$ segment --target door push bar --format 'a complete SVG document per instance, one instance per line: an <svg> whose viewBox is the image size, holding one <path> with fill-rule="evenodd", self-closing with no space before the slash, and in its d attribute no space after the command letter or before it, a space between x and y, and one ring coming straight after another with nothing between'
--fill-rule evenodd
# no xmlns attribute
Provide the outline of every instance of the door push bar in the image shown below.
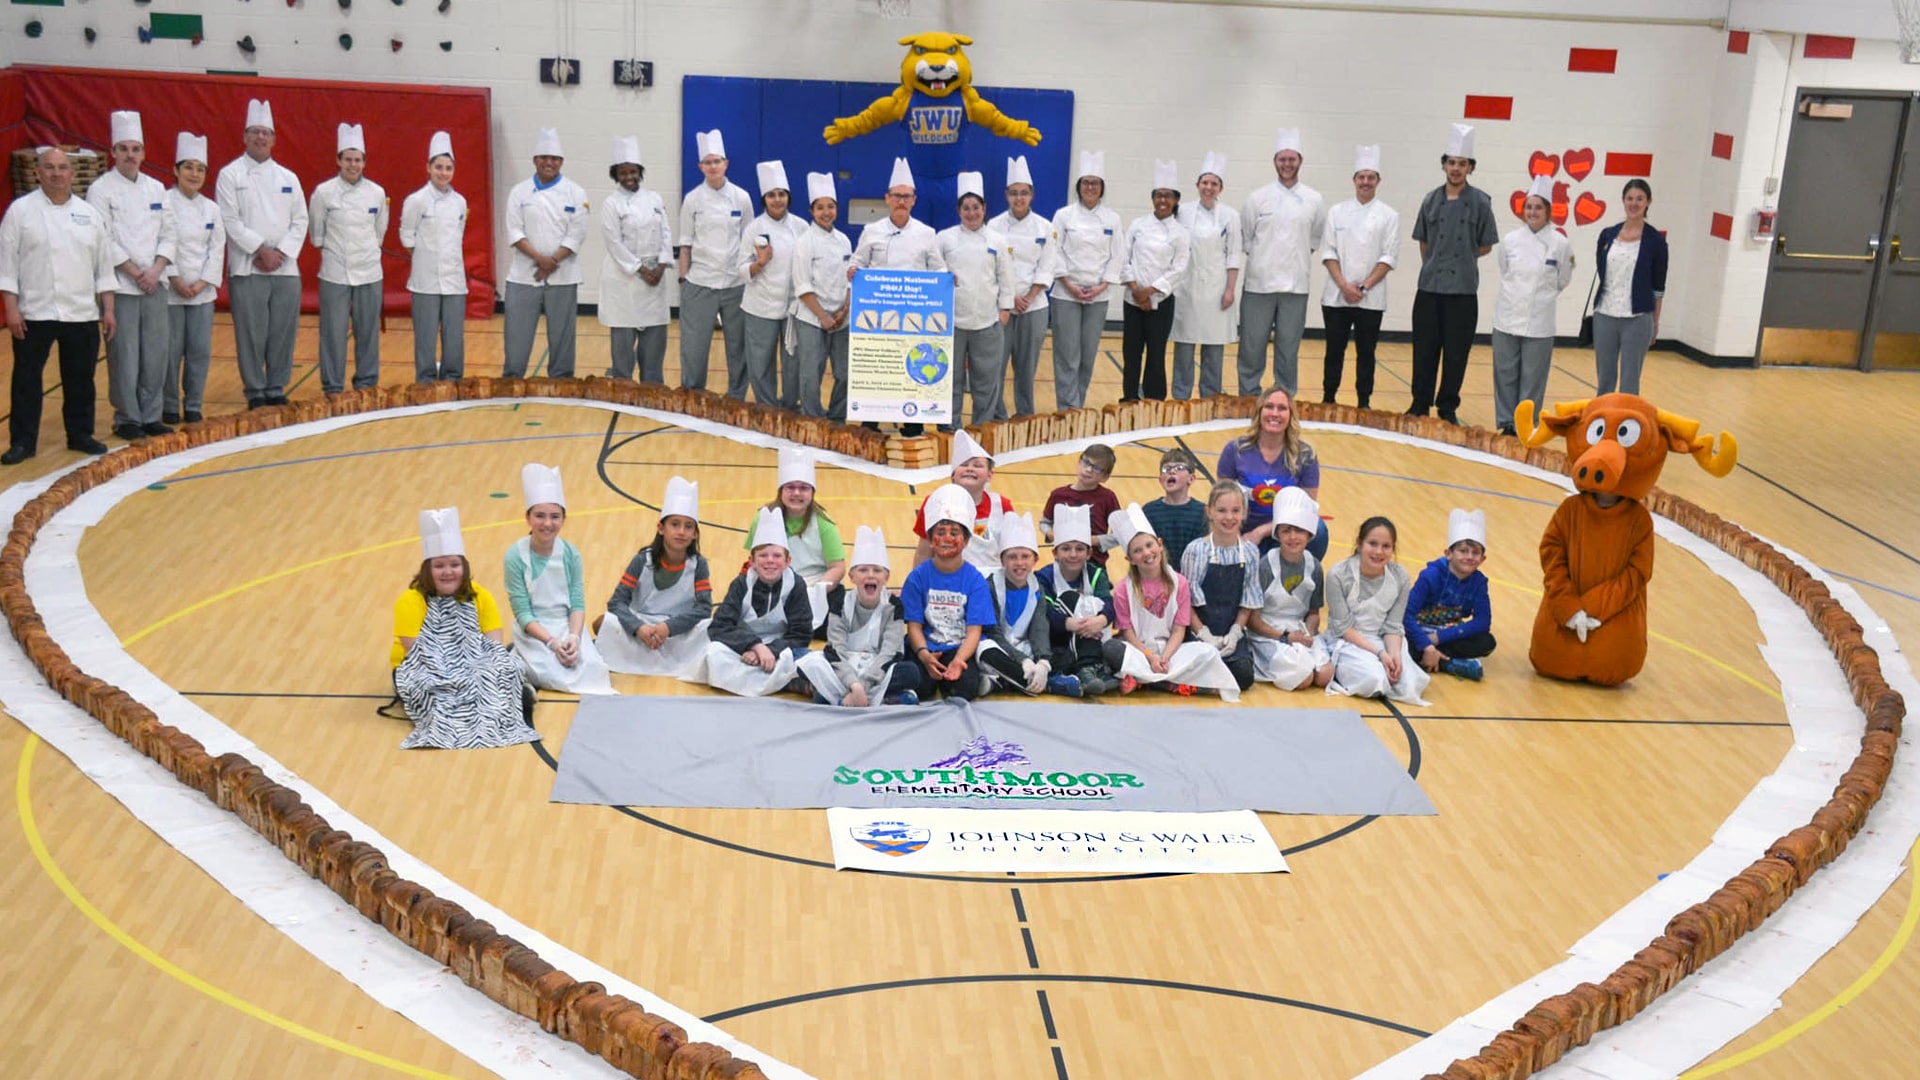
<svg viewBox="0 0 1920 1080"><path fill-rule="evenodd" d="M1872 263L1877 256L1873 253L1858 255L1819 253L1802 253L1790 252L1787 248L1787 238L1783 233L1775 238L1775 252L1787 258L1810 260ZM1877 237L1868 245L1874 249L1878 248ZM1897 256L1897 239L1894 249Z"/></svg>

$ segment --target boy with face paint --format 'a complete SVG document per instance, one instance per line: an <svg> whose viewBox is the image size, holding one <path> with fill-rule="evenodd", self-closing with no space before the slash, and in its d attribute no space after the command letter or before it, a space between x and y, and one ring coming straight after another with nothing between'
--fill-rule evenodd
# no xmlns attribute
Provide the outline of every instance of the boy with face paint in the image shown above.
<svg viewBox="0 0 1920 1080"><path fill-rule="evenodd" d="M1053 650L1044 594L1033 572L1038 556L1038 539L1030 514L1007 518L1000 545L1002 567L987 578L994 598L996 623L986 631L979 656L992 684L1032 695L1050 691L1068 697L1081 697L1079 678L1072 674L1052 675Z"/></svg>
<svg viewBox="0 0 1920 1080"><path fill-rule="evenodd" d="M215 298L225 273L226 236L217 205L204 192L209 173L207 137L180 132L176 141L175 187L167 192L166 203L174 219L176 255L167 291L170 336L163 390L163 424L200 421L210 360Z"/></svg>
<svg viewBox="0 0 1920 1080"><path fill-rule="evenodd" d="M1118 687L1118 680L1108 673L1101 644L1111 631L1115 615L1110 581L1102 569L1090 561L1094 547L1088 506L1058 506L1054 522L1054 563L1037 571L1034 576L1045 599L1050 638L1054 645L1051 669L1060 674L1054 677L1075 676L1083 696L1107 693Z"/></svg>
<svg viewBox="0 0 1920 1080"><path fill-rule="evenodd" d="M982 695L986 683L975 661L984 628L996 624L992 593L983 574L965 560L975 504L968 491L951 483L933 491L922 508L923 520L928 523L923 542L931 548L931 559L915 567L906 580L902 600L910 651L925 671L927 691L968 700Z"/></svg>
<svg viewBox="0 0 1920 1080"><path fill-rule="evenodd" d="M857 529L848 584L835 584L827 594L826 650L822 653L807 653L797 665L812 686L816 702L854 707L878 704L916 705L922 680L921 667L905 655L906 626L902 601L889 593L890 560L883 532L862 525Z"/></svg>

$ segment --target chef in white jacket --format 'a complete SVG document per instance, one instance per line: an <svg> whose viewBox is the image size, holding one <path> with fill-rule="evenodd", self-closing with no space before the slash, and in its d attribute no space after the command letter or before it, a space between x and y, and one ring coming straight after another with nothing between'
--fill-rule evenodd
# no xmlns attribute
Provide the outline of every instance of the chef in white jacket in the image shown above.
<svg viewBox="0 0 1920 1080"><path fill-rule="evenodd" d="M1118 214L1102 205L1105 190L1104 152L1081 151L1075 186L1075 198L1052 218L1055 279L1048 302L1052 313L1054 378L1057 410L1082 408L1098 358L1101 336L1109 310L1110 287L1120 284L1123 261L1123 235Z"/></svg>
<svg viewBox="0 0 1920 1080"><path fill-rule="evenodd" d="M798 344L798 396L800 412L809 417L827 416L842 423L846 420L849 335L848 327L852 246L845 234L834 228L837 217L837 193L831 173L809 173L806 181L811 222L795 243L791 271ZM830 363L834 380L830 405L823 411L820 401L821 384Z"/></svg>
<svg viewBox="0 0 1920 1080"><path fill-rule="evenodd" d="M356 361L351 383L354 389L375 387L379 380L379 328L383 288L382 245L389 223L389 202L383 187L364 176L366 158L363 126L341 122L336 130L338 175L316 186L309 208L309 241L322 253L319 275L319 367L323 391L331 396L345 391L347 335L350 321Z"/></svg>
<svg viewBox="0 0 1920 1080"><path fill-rule="evenodd" d="M793 247L807 224L798 216L790 213L791 191L782 161L757 162L756 170L764 211L745 225L740 247L741 271L745 284L740 304L745 324L744 355L747 381L757 404L795 409L800 402L799 369L787 345L785 332L792 305L791 272Z"/></svg>
<svg viewBox="0 0 1920 1080"><path fill-rule="evenodd" d="M202 418L204 390L209 369L216 296L224 276L226 236L217 205L204 193L209 175L208 138L181 131L177 136L174 169L177 184L165 196L174 221L176 254L167 290L169 341L163 391L163 423L199 422Z"/></svg>
<svg viewBox="0 0 1920 1080"><path fill-rule="evenodd" d="M727 180L728 160L721 129L695 133L695 154L704 181L683 195L679 216L679 259L681 330L681 387L706 389L715 320L721 323L727 369L727 395L744 401L748 387L744 362L744 323L740 306L744 287L739 271L744 225L753 217L750 198L743 189Z"/></svg>
<svg viewBox="0 0 1920 1080"><path fill-rule="evenodd" d="M1013 416L1026 417L1038 411L1034 399L1035 377L1048 326L1048 290L1054 282L1052 222L1032 209L1033 181L1025 155L1007 159L1005 195L1009 209L989 220L988 226L1006 238L1014 263L1016 289L1010 318L1004 330L1013 378ZM992 420L1004 421L1010 418L1004 390Z"/></svg>
<svg viewBox="0 0 1920 1080"><path fill-rule="evenodd" d="M169 332L165 281L175 256L176 230L172 215L166 212L164 190L158 181L140 172L146 155L140 113L116 110L110 119L114 168L94 181L87 192L87 202L101 213L109 232L116 271L116 333L108 340L108 377L114 434L127 440L170 432L162 420L165 361Z"/></svg>
<svg viewBox="0 0 1920 1080"><path fill-rule="evenodd" d="M1178 219L1187 227L1190 239L1189 273L1176 290L1171 339L1174 343L1171 395L1176 400L1193 396L1195 390L1194 351L1199 348L1198 397L1210 397L1223 393L1224 346L1237 339L1237 293L1243 258L1241 221L1236 209L1218 200L1224 189L1225 157L1210 150L1205 156L1197 181L1198 203L1181 203Z"/></svg>
<svg viewBox="0 0 1920 1080"><path fill-rule="evenodd" d="M452 188L455 164L450 133L438 130L430 138L427 167L428 183L404 199L399 230L399 242L412 256L407 286L410 294L416 373L416 383L458 379L464 377L464 320L468 289L463 236L469 213L466 199Z"/></svg>
<svg viewBox="0 0 1920 1080"><path fill-rule="evenodd" d="M1323 382L1323 402L1333 403L1342 383L1345 349L1350 337L1354 345L1357 400L1360 407L1368 409L1373 388L1379 330L1388 302L1385 280L1396 264L1401 237L1398 212L1375 197L1380 180L1380 148L1376 145L1357 146L1353 176L1354 198L1339 203L1328 212L1325 243L1319 257L1329 272L1321 303L1327 341Z"/></svg>
<svg viewBox="0 0 1920 1080"><path fill-rule="evenodd" d="M917 199L915 184L909 164L905 158L895 158L886 195L888 216L865 226L854 248L853 264L855 268L892 269L909 269L939 271L948 269L942 260L935 230L911 215Z"/></svg>
<svg viewBox="0 0 1920 1080"><path fill-rule="evenodd" d="M640 382L663 383L670 304L664 277L674 258L670 224L661 195L643 187L644 171L637 137L615 137L609 174L616 187L599 208L599 220L604 249L597 316L599 323L610 328L611 356L609 374L616 378L638 378Z"/></svg>
<svg viewBox="0 0 1920 1080"><path fill-rule="evenodd" d="M513 250L506 274L503 375L523 378L528 372L535 332L542 316L546 317L549 375L572 378L575 368L578 288L582 278L579 254L587 240L589 207L583 188L563 175L564 152L556 129L539 129L533 156L535 175L516 184L508 196L505 216L506 240Z"/></svg>
<svg viewBox="0 0 1920 1080"><path fill-rule="evenodd" d="M298 259L308 228L307 203L298 177L271 157L277 139L269 101L249 100L244 136L246 152L223 168L216 181L216 197L229 245L227 270L238 366L249 408L286 404L301 305Z"/></svg>
<svg viewBox="0 0 1920 1080"><path fill-rule="evenodd" d="M1573 277L1574 257L1569 239L1551 224L1552 177L1534 177L1523 207L1523 224L1503 237L1497 259L1500 275L1500 288L1492 323L1493 334L1495 415L1501 433L1515 434L1515 410L1522 399L1533 401L1536 412L1543 409L1556 326L1557 299Z"/></svg>
<svg viewBox="0 0 1920 1080"><path fill-rule="evenodd" d="M1176 161L1156 161L1153 186L1150 193L1153 213L1136 218L1127 229L1121 275L1123 284L1123 402L1144 398L1164 400L1167 395L1165 352L1176 308L1175 293L1187 275L1190 258L1190 236L1177 215L1179 196Z"/></svg>
<svg viewBox="0 0 1920 1080"><path fill-rule="evenodd" d="M1274 347L1273 384L1293 395L1297 388L1298 348L1303 335L1312 274L1312 257L1322 244L1327 214L1321 194L1298 178L1303 159L1299 130L1284 128L1277 132L1274 159L1277 181L1251 193L1241 211L1245 256L1237 364L1240 395L1260 394L1270 339Z"/></svg>
<svg viewBox="0 0 1920 1080"><path fill-rule="evenodd" d="M963 392L971 390L973 423L987 423L1001 408L1007 358L1004 335L1019 284L1006 238L986 224L983 174L965 170L956 176L960 223L938 232L941 257L954 276L952 398L951 426L964 426Z"/></svg>

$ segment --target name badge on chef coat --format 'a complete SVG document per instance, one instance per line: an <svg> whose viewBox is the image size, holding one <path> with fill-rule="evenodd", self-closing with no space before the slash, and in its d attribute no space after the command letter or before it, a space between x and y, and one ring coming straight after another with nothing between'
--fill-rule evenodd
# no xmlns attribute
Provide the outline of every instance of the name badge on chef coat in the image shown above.
<svg viewBox="0 0 1920 1080"><path fill-rule="evenodd" d="M1102 230L1103 235L1112 236L1114 231L1110 228L1106 228Z"/></svg>
<svg viewBox="0 0 1920 1080"><path fill-rule="evenodd" d="M564 212L570 214L575 213L575 207L571 205L564 206Z"/></svg>
<svg viewBox="0 0 1920 1080"><path fill-rule="evenodd" d="M987 249L987 253L990 256L997 256L997 250L990 247Z"/></svg>
<svg viewBox="0 0 1920 1080"><path fill-rule="evenodd" d="M203 225L203 229L207 231L212 231L215 225L211 222L208 222Z"/></svg>
<svg viewBox="0 0 1920 1080"><path fill-rule="evenodd" d="M70 220L77 224L86 225L92 223L91 215L82 210L76 209L70 212Z"/></svg>
<svg viewBox="0 0 1920 1080"><path fill-rule="evenodd" d="M742 216L741 211L735 209L730 211L729 216L733 218L738 218Z"/></svg>
<svg viewBox="0 0 1920 1080"><path fill-rule="evenodd" d="M1037 245L1044 245L1047 241L1046 237L1037 237L1032 241Z"/></svg>
<svg viewBox="0 0 1920 1080"><path fill-rule="evenodd" d="M381 208L379 207L368 207L367 213L377 215Z"/></svg>
<svg viewBox="0 0 1920 1080"><path fill-rule="evenodd" d="M161 203L158 202L150 204L150 210L155 211L159 211L163 208Z"/></svg>
<svg viewBox="0 0 1920 1080"><path fill-rule="evenodd" d="M1556 259L1550 258L1545 261L1545 265L1550 266L1558 266L1558 260Z"/></svg>
<svg viewBox="0 0 1920 1080"><path fill-rule="evenodd" d="M292 186L284 186L280 189L282 194L291 194L293 190Z"/></svg>

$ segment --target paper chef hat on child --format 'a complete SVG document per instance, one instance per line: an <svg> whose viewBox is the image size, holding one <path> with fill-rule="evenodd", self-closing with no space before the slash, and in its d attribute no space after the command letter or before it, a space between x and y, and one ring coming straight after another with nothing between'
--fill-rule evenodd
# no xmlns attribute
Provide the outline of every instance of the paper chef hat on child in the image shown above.
<svg viewBox="0 0 1920 1080"><path fill-rule="evenodd" d="M565 508L565 496L559 469L536 463L530 463L523 466L521 477L525 507L529 509L538 504L553 504Z"/></svg>
<svg viewBox="0 0 1920 1080"><path fill-rule="evenodd" d="M1276 526L1283 525L1291 526L1312 534L1317 531L1319 524L1318 506L1316 502L1304 489L1297 487L1286 487L1278 493L1273 506L1273 520Z"/></svg>
<svg viewBox="0 0 1920 1080"><path fill-rule="evenodd" d="M259 127L274 131L274 123L270 102L264 100L250 99L247 108L245 128Z"/></svg>
<svg viewBox="0 0 1920 1080"><path fill-rule="evenodd" d="M208 165L208 138L186 132L179 132L176 141L175 162L194 161Z"/></svg>
<svg viewBox="0 0 1920 1080"><path fill-rule="evenodd" d="M536 143L533 153L534 157L548 156L564 158L564 153L557 130L553 128L542 128L537 131Z"/></svg>
<svg viewBox="0 0 1920 1080"><path fill-rule="evenodd" d="M1379 172L1381 157L1379 144L1356 146L1355 152L1354 173L1365 171Z"/></svg>
<svg viewBox="0 0 1920 1080"><path fill-rule="evenodd" d="M450 133L445 131L436 131L431 135L427 161L431 161L438 156L445 155L450 158L454 157Z"/></svg>
<svg viewBox="0 0 1920 1080"><path fill-rule="evenodd" d="M1303 155L1299 130L1295 128L1278 128L1276 134L1274 155L1290 150Z"/></svg>
<svg viewBox="0 0 1920 1080"><path fill-rule="evenodd" d="M1110 516L1109 523L1110 531L1119 542L1122 552L1126 551L1134 537L1141 534L1158 536L1140 505L1136 503L1130 503L1124 513Z"/></svg>
<svg viewBox="0 0 1920 1080"><path fill-rule="evenodd" d="M144 143L141 116L137 111L113 111L110 116L111 144L116 145L123 142Z"/></svg>
<svg viewBox="0 0 1920 1080"><path fill-rule="evenodd" d="M776 545L784 549L789 549L788 536L783 513L778 508L762 508L757 512L752 537L751 550L756 550L762 546Z"/></svg>
<svg viewBox="0 0 1920 1080"><path fill-rule="evenodd" d="M862 525L857 528L851 557L848 564L851 567L866 566L878 566L891 570L886 540L882 530Z"/></svg>
<svg viewBox="0 0 1920 1080"><path fill-rule="evenodd" d="M964 429L955 428L952 439L950 465L957 465L974 458L985 458L991 462L993 457Z"/></svg>
<svg viewBox="0 0 1920 1080"><path fill-rule="evenodd" d="M763 198L769 191L778 190L791 192L783 162L777 161L757 162L756 169L759 187Z"/></svg>
<svg viewBox="0 0 1920 1080"><path fill-rule="evenodd" d="M365 154L364 130L361 125L341 123L337 126L336 154L342 153L348 150L358 150Z"/></svg>
<svg viewBox="0 0 1920 1080"><path fill-rule="evenodd" d="M1553 191L1554 181L1551 175L1534 176L1527 193L1527 197L1539 197L1546 201L1550 208L1553 201Z"/></svg>
<svg viewBox="0 0 1920 1080"><path fill-rule="evenodd" d="M888 185L889 190L895 187L915 188L914 178L907 159L896 157L894 160Z"/></svg>
<svg viewBox="0 0 1920 1080"><path fill-rule="evenodd" d="M422 559L430 559L442 556L466 554L457 507L419 511L419 526L422 543Z"/></svg>
<svg viewBox="0 0 1920 1080"><path fill-rule="evenodd" d="M1104 151L1083 151L1079 154L1079 168L1076 180L1089 176L1105 180L1104 167Z"/></svg>
<svg viewBox="0 0 1920 1080"><path fill-rule="evenodd" d="M984 181L983 174L977 171L962 171L956 175L956 199L963 198L970 194L980 198L984 201Z"/></svg>
<svg viewBox="0 0 1920 1080"><path fill-rule="evenodd" d="M611 165L630 164L643 167L637 136L614 137L613 144Z"/></svg>
<svg viewBox="0 0 1920 1080"><path fill-rule="evenodd" d="M935 525L942 521L949 521L959 524L971 534L976 516L976 504L972 495L956 484L946 484L936 489L928 498L923 509L923 523L929 534Z"/></svg>
<svg viewBox="0 0 1920 1080"><path fill-rule="evenodd" d="M813 202L823 198L837 202L837 195L833 175L826 173L818 173L808 172L807 177L807 192L809 206Z"/></svg>
<svg viewBox="0 0 1920 1080"><path fill-rule="evenodd" d="M1171 160L1165 161L1156 159L1155 164L1152 190L1169 190L1178 191L1180 187L1178 179L1177 163Z"/></svg>
<svg viewBox="0 0 1920 1080"><path fill-rule="evenodd" d="M811 452L804 449L780 449L778 456L778 485L783 486L789 483L799 482L817 488L815 462Z"/></svg>
<svg viewBox="0 0 1920 1080"><path fill-rule="evenodd" d="M661 517L674 516L683 516L699 522L698 501L698 484L674 475L668 479L661 505Z"/></svg>
<svg viewBox="0 0 1920 1080"><path fill-rule="evenodd" d="M1059 504L1054 507L1053 528L1055 546L1070 542L1078 542L1092 546L1093 540L1091 529L1091 506Z"/></svg>
<svg viewBox="0 0 1920 1080"><path fill-rule="evenodd" d="M1026 157L1024 155L1007 159L1006 176L1006 185L1010 187L1016 184L1026 184L1031 187L1033 182Z"/></svg>
<svg viewBox="0 0 1920 1080"><path fill-rule="evenodd" d="M1485 514L1482 510L1468 511L1454 507L1449 514L1447 546L1450 548L1461 541L1471 541L1477 543L1484 549L1486 545Z"/></svg>
<svg viewBox="0 0 1920 1080"><path fill-rule="evenodd" d="M697 161L703 161L709 157L727 158L722 132L717 128L710 132L696 132L696 141Z"/></svg>
<svg viewBox="0 0 1920 1080"><path fill-rule="evenodd" d="M1474 128L1470 125L1455 123L1450 126L1446 155L1451 157L1474 158Z"/></svg>
<svg viewBox="0 0 1920 1080"><path fill-rule="evenodd" d="M1012 549L1025 549L1038 555L1039 549L1037 532L1031 513L1019 515L1004 515L1001 524L997 554L1002 554Z"/></svg>
<svg viewBox="0 0 1920 1080"><path fill-rule="evenodd" d="M1213 175L1224 184L1227 162L1225 156L1213 151L1208 151L1204 156L1199 175Z"/></svg>

